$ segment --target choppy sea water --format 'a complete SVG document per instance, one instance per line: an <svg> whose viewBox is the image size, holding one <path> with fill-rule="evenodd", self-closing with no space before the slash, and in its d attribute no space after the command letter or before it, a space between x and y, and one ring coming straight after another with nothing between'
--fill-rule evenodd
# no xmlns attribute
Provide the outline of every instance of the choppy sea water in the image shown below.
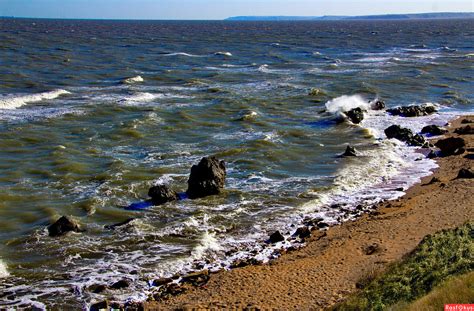
<svg viewBox="0 0 474 311"><path fill-rule="evenodd" d="M265 261L289 241L265 248L264 240L277 229L289 236L306 217L320 217L332 225L351 218L336 206L351 210L361 203L369 205L383 199L396 198L403 193L393 189L410 186L437 166L414 149L385 138L382 130L394 123L419 131L426 124L444 125L452 116L473 111L474 20L314 22L158 22L26 20L5 19L0 24L0 308L84 308L106 296L122 302L145 299L154 289L149 281L191 270L197 266L216 269L230 265L232 260L252 255ZM206 155L216 155L227 163L228 177L224 194L192 201L185 200L137 212L123 209L128 205L145 199L149 186L165 182L178 191L185 190L190 167ZM350 107L363 106L378 97L391 106L431 103L439 108L438 114L416 118L392 117L380 111L369 111L361 125L333 123L334 115ZM54 239L47 236L46 226L62 215L72 215L87 231ZM87 289L96 284L111 284L124 278L132 283L128 289L96 294ZM358 158L338 158L349 142L362 153ZM137 218L128 225L112 230L103 227L131 218Z"/></svg>

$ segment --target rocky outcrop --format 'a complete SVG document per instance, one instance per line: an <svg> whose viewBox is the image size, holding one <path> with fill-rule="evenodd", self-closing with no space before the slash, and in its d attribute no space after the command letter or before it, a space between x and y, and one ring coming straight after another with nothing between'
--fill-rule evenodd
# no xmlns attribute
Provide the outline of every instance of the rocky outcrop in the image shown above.
<svg viewBox="0 0 474 311"><path fill-rule="evenodd" d="M181 282L182 283L187 283L191 284L195 286L200 286L204 285L208 282L210 278L209 272L208 270L204 270L202 271L194 272L182 277Z"/></svg>
<svg viewBox="0 0 474 311"><path fill-rule="evenodd" d="M345 152L341 155L344 157L352 157L350 156L354 157L357 156L357 153L354 147L351 147L349 144L346 148Z"/></svg>
<svg viewBox="0 0 474 311"><path fill-rule="evenodd" d="M82 232L85 230L82 230L78 224L73 220L66 216L62 216L62 217L58 219L55 223L51 224L48 228L49 236L54 237L61 236L67 233L72 231L75 232Z"/></svg>
<svg viewBox="0 0 474 311"><path fill-rule="evenodd" d="M155 205L159 205L172 201L176 201L179 197L177 193L169 188L168 186L164 185L157 185L152 187L151 187L148 192L148 196L151 197L151 202Z"/></svg>
<svg viewBox="0 0 474 311"><path fill-rule="evenodd" d="M461 119L461 124L465 124L474 123L474 120L467 119L463 119L462 121Z"/></svg>
<svg viewBox="0 0 474 311"><path fill-rule="evenodd" d="M457 128L454 132L460 135L463 135L474 134L474 127L472 127L469 125L466 126Z"/></svg>
<svg viewBox="0 0 474 311"><path fill-rule="evenodd" d="M90 310L91 311L108 310L109 306L108 302L107 300L103 300L105 301L98 302L91 305Z"/></svg>
<svg viewBox="0 0 474 311"><path fill-rule="evenodd" d="M410 106L405 106L388 109L387 110L390 114L398 116L411 117L424 116L432 114L436 112L438 112L437 111L434 106L430 105L414 105Z"/></svg>
<svg viewBox="0 0 474 311"><path fill-rule="evenodd" d="M298 228L294 234L294 236L297 236L302 239L310 236L311 235L311 231L310 230L307 226L303 226L303 227Z"/></svg>
<svg viewBox="0 0 474 311"><path fill-rule="evenodd" d="M463 168L458 172L458 174L456 178L459 179L470 179L474 178L474 171L469 169Z"/></svg>
<svg viewBox="0 0 474 311"><path fill-rule="evenodd" d="M121 280L116 282L109 287L112 289L121 289L126 288L130 286L129 282L126 280Z"/></svg>
<svg viewBox="0 0 474 311"><path fill-rule="evenodd" d="M371 109L374 110L381 110L385 109L386 105L384 104L386 103L380 100L376 100L375 102L371 103Z"/></svg>
<svg viewBox="0 0 474 311"><path fill-rule="evenodd" d="M423 127L421 131L422 134L428 134L434 136L442 135L448 132L447 130L438 126L434 125L429 125L424 127Z"/></svg>
<svg viewBox="0 0 474 311"><path fill-rule="evenodd" d="M226 170L224 161L221 161L214 157L203 157L198 165L192 165L191 172L188 182L188 188L186 193L190 199L200 198L206 196L219 194L224 187L226 176Z"/></svg>
<svg viewBox="0 0 474 311"><path fill-rule="evenodd" d="M283 241L285 240L282 234L278 231L277 231L272 234L271 234L269 238L269 242L273 244L278 242Z"/></svg>
<svg viewBox="0 0 474 311"><path fill-rule="evenodd" d="M345 114L351 122L355 124L359 124L364 118L363 110L360 108L355 108L343 113L345 113Z"/></svg>
<svg viewBox="0 0 474 311"><path fill-rule="evenodd" d="M393 125L389 127L384 131L388 139L394 138L404 142L411 146L417 146L428 147L428 143L423 136L422 136L418 134L413 134L411 130L406 128L403 128L398 125Z"/></svg>
<svg viewBox="0 0 474 311"><path fill-rule="evenodd" d="M444 156L455 155L464 153L465 151L466 144L464 139L463 138L455 137L449 137L449 138L438 140L435 144L435 146L439 148Z"/></svg>

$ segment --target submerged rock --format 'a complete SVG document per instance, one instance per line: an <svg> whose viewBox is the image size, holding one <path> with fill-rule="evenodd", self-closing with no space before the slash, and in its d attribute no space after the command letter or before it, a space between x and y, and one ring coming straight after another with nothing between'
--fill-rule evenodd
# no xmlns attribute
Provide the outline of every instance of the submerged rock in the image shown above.
<svg viewBox="0 0 474 311"><path fill-rule="evenodd" d="M123 226L128 224L137 218L130 218L126 220L119 223L118 223L111 225L106 225L103 227L110 230L114 230L115 228Z"/></svg>
<svg viewBox="0 0 474 311"><path fill-rule="evenodd" d="M172 201L178 200L179 197L177 192L171 190L168 186L164 185L157 185L152 187L151 187L148 192L148 196L151 197L151 200L154 205L159 205Z"/></svg>
<svg viewBox="0 0 474 311"><path fill-rule="evenodd" d="M285 240L282 234L278 231L277 231L270 235L269 240L271 244L275 243L280 242Z"/></svg>
<svg viewBox="0 0 474 311"><path fill-rule="evenodd" d="M462 138L456 137L448 137L450 138L442 139L440 140L435 143L435 146L439 148L444 156L455 155L464 153L465 151L466 144L464 139Z"/></svg>
<svg viewBox="0 0 474 311"><path fill-rule="evenodd" d="M359 124L364 118L363 110L362 109L358 107L350 110L346 112L345 113L351 122L355 124Z"/></svg>
<svg viewBox="0 0 474 311"><path fill-rule="evenodd" d="M470 170L471 169L462 168L459 172L456 178L459 179L470 179L474 178L474 171Z"/></svg>
<svg viewBox="0 0 474 311"><path fill-rule="evenodd" d="M186 193L190 199L200 198L206 196L219 194L224 187L226 176L226 170L224 161L220 161L215 157L203 157L198 165L192 165L191 172L188 182L188 188Z"/></svg>
<svg viewBox="0 0 474 311"><path fill-rule="evenodd" d="M469 125L466 126L457 128L454 132L460 135L463 135L474 134L474 127L472 127Z"/></svg>
<svg viewBox="0 0 474 311"><path fill-rule="evenodd" d="M436 112L438 112L437 111L434 106L430 105L414 105L410 106L405 106L388 109L387 110L390 114L398 116L411 117L424 116L432 114Z"/></svg>
<svg viewBox="0 0 474 311"><path fill-rule="evenodd" d="M108 310L109 306L109 305L107 300L103 300L105 301L98 302L94 304L91 305L90 310L91 311Z"/></svg>
<svg viewBox="0 0 474 311"><path fill-rule="evenodd" d="M346 148L345 152L341 155L344 157L355 156L353 157L357 156L357 154L355 148L350 146L349 144Z"/></svg>
<svg viewBox="0 0 474 311"><path fill-rule="evenodd" d="M400 127L399 125L393 125L389 127L384 131L388 139L394 138L404 142L411 146L417 146L428 147L428 143L422 135L416 134L414 135L410 129Z"/></svg>
<svg viewBox="0 0 474 311"><path fill-rule="evenodd" d="M116 282L109 287L112 289L121 289L126 288L130 286L129 282L126 280L121 280Z"/></svg>
<svg viewBox="0 0 474 311"><path fill-rule="evenodd" d="M371 109L374 110L381 110L385 109L386 105L384 104L386 103L381 100L376 100L375 102L371 103Z"/></svg>
<svg viewBox="0 0 474 311"><path fill-rule="evenodd" d="M430 125L423 127L421 131L422 134L429 134L434 136L441 135L442 135L448 132L447 130L438 126L434 125Z"/></svg>
<svg viewBox="0 0 474 311"><path fill-rule="evenodd" d="M60 236L72 231L75 232L82 232L85 230L82 230L78 224L73 220L66 216L62 216L62 217L58 219L55 223L51 224L48 228L49 236L54 237Z"/></svg>

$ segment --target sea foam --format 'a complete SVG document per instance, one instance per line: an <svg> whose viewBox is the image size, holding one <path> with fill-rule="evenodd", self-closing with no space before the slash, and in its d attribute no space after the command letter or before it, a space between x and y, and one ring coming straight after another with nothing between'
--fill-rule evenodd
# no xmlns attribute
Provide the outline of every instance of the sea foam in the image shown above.
<svg viewBox="0 0 474 311"><path fill-rule="evenodd" d="M71 93L62 89L47 92L32 94L0 97L0 109L15 109L25 105L29 103L38 102L44 100L49 100L54 99L62 95L69 94Z"/></svg>
<svg viewBox="0 0 474 311"><path fill-rule="evenodd" d="M123 83L130 84L143 82L144 80L139 74L138 76L127 78L123 80Z"/></svg>
<svg viewBox="0 0 474 311"><path fill-rule="evenodd" d="M5 263L0 259L0 278L4 278L9 276L10 275L7 269L7 267Z"/></svg>
<svg viewBox="0 0 474 311"><path fill-rule="evenodd" d="M346 112L352 109L356 108L369 109L371 104L362 97L363 96L357 95L343 95L327 102L325 105L327 111L331 113Z"/></svg>

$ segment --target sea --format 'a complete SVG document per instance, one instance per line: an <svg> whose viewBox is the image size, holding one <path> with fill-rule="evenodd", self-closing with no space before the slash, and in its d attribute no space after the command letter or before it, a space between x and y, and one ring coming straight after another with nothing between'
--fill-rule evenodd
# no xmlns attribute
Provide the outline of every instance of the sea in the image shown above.
<svg viewBox="0 0 474 311"><path fill-rule="evenodd" d="M455 116L474 112L474 20L337 21L261 22L217 21L143 21L16 19L0 19L0 309L85 309L106 298L117 303L143 302L157 290L153 280L205 269L216 271L229 268L233 263L250 258L265 262L277 258L283 248L303 246L304 242L290 236L308 219L320 218L330 226L353 219L382 200L395 199L438 166L420 150L386 138L383 130L394 123L418 132L427 124L444 125ZM128 205L146 200L149 187L165 183L178 192L185 191L191 166L206 156L215 156L227 163L226 189L219 195L193 200L182 200L140 210L127 210ZM439 112L429 116L405 118L369 109L374 100L382 100L390 107L419 104L434 105ZM65 214L76 220L85 231L54 238L48 236L47 226ZM367 109L364 120L358 125L340 121L343 112L356 107ZM109 285L124 279L129 287L94 294L94 285ZM269 245L268 236L278 229L288 240ZM357 149L359 157L339 157L349 144ZM110 229L110 225L132 218L128 224Z"/></svg>

